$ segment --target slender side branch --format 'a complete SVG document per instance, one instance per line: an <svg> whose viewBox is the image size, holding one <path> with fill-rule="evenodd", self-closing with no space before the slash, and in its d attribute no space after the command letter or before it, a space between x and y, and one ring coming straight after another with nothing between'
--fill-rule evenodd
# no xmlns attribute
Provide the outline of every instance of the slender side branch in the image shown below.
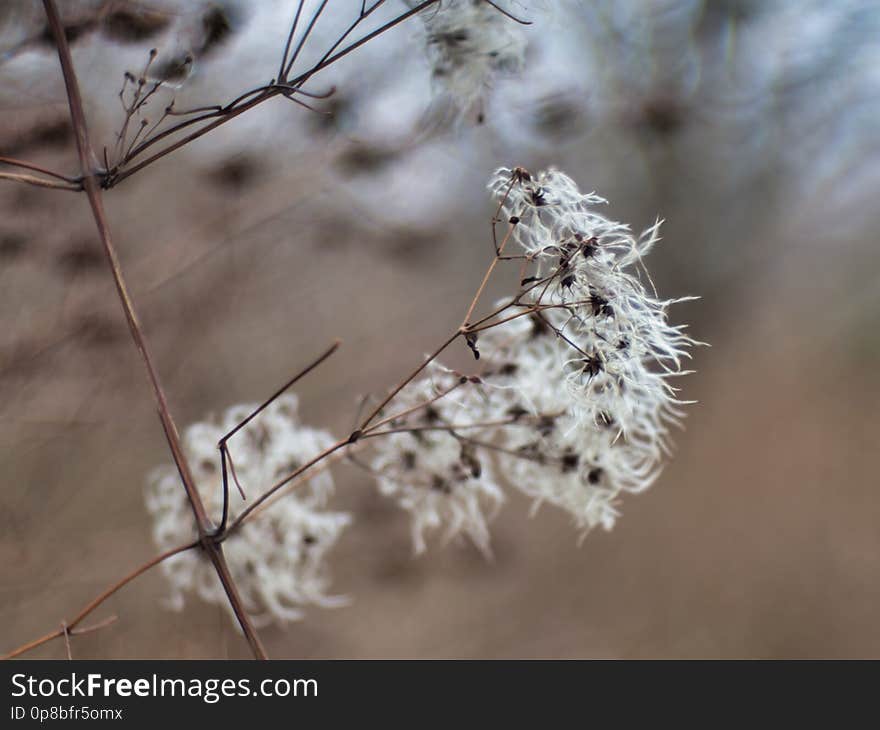
<svg viewBox="0 0 880 730"><path fill-rule="evenodd" d="M225 532L217 537L218 542L224 540L244 522L250 514L283 487L302 474L337 451L353 443L350 439L339 441L325 449L286 477L276 483L238 515Z"/></svg>
<svg viewBox="0 0 880 730"><path fill-rule="evenodd" d="M66 633L71 636L96 630L115 621L115 617L110 621L104 621L86 628L78 629L78 625L90 614L109 598L126 585L150 569L167 559L198 546L200 541L193 542L173 548L151 559L128 574L86 604L76 615L72 620L62 622L62 628L27 643L4 655L1 659L10 659L25 653L49 641L60 637Z"/></svg>
<svg viewBox="0 0 880 730"><path fill-rule="evenodd" d="M492 275L513 232L517 223L510 221L508 230L500 244L496 246L495 256L489 265L481 283L468 308L462 322L461 329L464 330L468 327L470 319ZM499 212L513 185L513 179L508 187L504 197L499 205ZM493 239L494 237L494 222L497 218L497 213L493 218Z"/></svg>
<svg viewBox="0 0 880 730"><path fill-rule="evenodd" d="M320 365L332 355L334 354L341 344L341 340L336 340L331 346L309 364L303 368L260 405L248 416L221 438L220 443L224 443L250 422L254 418L289 388Z"/></svg>
<svg viewBox="0 0 880 730"><path fill-rule="evenodd" d="M3 156L0 156L0 163L22 168L43 174L57 179L61 181L73 184L79 184L79 179L66 176L36 164L25 161Z"/></svg>
<svg viewBox="0 0 880 730"><path fill-rule="evenodd" d="M0 172L0 179L32 185L40 187L78 192L83 189L79 184L51 180L31 175L20 173L16 173Z"/></svg>
<svg viewBox="0 0 880 730"><path fill-rule="evenodd" d="M411 414L429 406L447 396L470 380L463 376L460 380L450 387L427 400L417 404L405 410L391 415L377 422L370 427L368 432L364 434L371 433L386 425L391 424L404 418Z"/></svg>
<svg viewBox="0 0 880 730"><path fill-rule="evenodd" d="M65 634L65 627L63 623L61 628L31 641L0 657L0 660L7 660L15 658L35 649ZM94 632L106 627L116 622L118 618L115 614L106 619L88 626L72 630L66 627L66 635L70 637L82 635Z"/></svg>
<svg viewBox="0 0 880 730"><path fill-rule="evenodd" d="M359 432L363 432L393 398L407 385L411 382L434 360L456 339L460 336L462 331L458 330L451 336L429 356L406 378L393 389L373 410L363 421L358 429L351 435L355 441L361 436Z"/></svg>
<svg viewBox="0 0 880 730"><path fill-rule="evenodd" d="M216 535L222 535L226 528L229 511L229 500L228 471L231 471L235 483L243 499L245 499L245 494L235 472L235 467L228 449L227 441L233 436L289 388L329 358L339 347L342 341L336 340L333 345L290 379L236 426L222 437L218 443L221 457L221 466L223 497L223 503L221 523L216 531ZM227 460L229 469L227 471Z"/></svg>
<svg viewBox="0 0 880 730"><path fill-rule="evenodd" d="M304 4L304 0L299 0L296 12L288 34L277 77L279 83L286 83L285 69L292 41L297 29L299 21Z"/></svg>

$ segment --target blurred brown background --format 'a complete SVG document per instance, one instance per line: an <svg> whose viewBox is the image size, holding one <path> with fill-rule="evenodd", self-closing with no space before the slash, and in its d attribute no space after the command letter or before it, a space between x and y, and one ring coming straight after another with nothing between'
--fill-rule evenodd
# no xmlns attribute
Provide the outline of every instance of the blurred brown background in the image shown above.
<svg viewBox="0 0 880 730"><path fill-rule="evenodd" d="M362 473L341 466L335 506L353 511L355 520L331 558L335 590L353 598L347 609L308 609L306 621L260 632L276 658L399 657L875 657L880 655L880 544L877 454L880 443L880 356L877 227L878 160L876 48L863 39L880 21L869 3L809 4L791 27L792 2L715 4L668 2L649 12L644 3L561 3L556 15L536 7L526 74L498 81L482 127L423 125L431 94L417 25L396 30L332 70L321 83L338 85L331 118L275 101L139 174L107 194L106 205L126 274L180 426L235 403L261 400L338 336L344 348L299 388L304 420L341 434L350 429L360 395L382 392L457 325L491 255L485 182L495 166L556 166L611 201L609 215L641 228L664 216L664 240L647 262L662 296L701 295L701 301L675 306L672 315L713 346L695 351L696 374L683 380L684 397L694 399L673 460L652 490L625 500L619 526L579 542L566 517L545 506L531 519L527 500L512 494L493 527L493 564L468 545L434 546L425 557L413 558L406 515L379 495ZM154 554L143 498L145 472L168 458L143 368L129 339L84 196L0 183L0 652L53 629L108 584ZM167 14L168 23L136 40L111 32L106 2L66 6L66 19L99 18L73 46L98 140L114 140L122 71L140 67L149 47L204 49L191 83L178 92L179 105L221 101L272 75L290 4L175 3L125 4ZM43 28L31 2L15 2L1 13L0 153L72 172L76 164L56 60L50 48L27 42ZM74 657L247 657L247 646L222 610L192 600L181 614L160 606L167 589L157 570L135 581L94 615L119 614L117 625L73 641ZM204 44L205 15L220 8L229 30L213 47ZM340 2L316 46L353 10ZM64 644L55 641L32 656L63 657ZM814 38L816 17L825 21L830 50ZM814 51L788 52L809 37ZM569 36L553 36L564 20Z"/></svg>

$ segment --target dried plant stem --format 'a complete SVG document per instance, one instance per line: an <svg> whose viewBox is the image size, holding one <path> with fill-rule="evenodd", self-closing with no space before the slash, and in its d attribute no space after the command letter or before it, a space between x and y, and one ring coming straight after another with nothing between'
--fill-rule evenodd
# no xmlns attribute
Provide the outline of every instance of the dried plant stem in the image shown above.
<svg viewBox="0 0 880 730"><path fill-rule="evenodd" d="M550 418L557 417L561 414L535 414L522 416L513 416L509 418L490 421L422 426L407 426L396 428L384 429L380 431L370 431L363 436L364 439L374 438L392 434L407 433L414 433L434 431L454 431L472 429L495 428L501 426L531 425L536 420L543 418Z"/></svg>
<svg viewBox="0 0 880 730"><path fill-rule="evenodd" d="M341 449L354 443L350 440L345 438L328 447L283 479L277 482L239 514L236 518L222 534L217 536L218 542L224 541L232 533L247 519L250 514L256 510L279 490L309 469Z"/></svg>
<svg viewBox="0 0 880 730"><path fill-rule="evenodd" d="M460 330L457 330L413 371L390 392L373 410L368 417L364 419L359 428L352 435L352 440L356 441L366 429L373 420L398 393L411 382L453 342L462 334Z"/></svg>
<svg viewBox="0 0 880 730"><path fill-rule="evenodd" d="M290 49L293 38L296 32L304 4L304 0L299 0L294 18L289 30L277 77L279 83L285 82L286 78L285 70Z"/></svg>
<svg viewBox="0 0 880 730"><path fill-rule="evenodd" d="M216 532L218 535L222 535L226 529L229 511L227 463L231 472L233 479L243 499L245 499L244 491L237 477L234 464L227 443L231 438L289 388L328 359L339 347L342 341L336 340L329 348L305 367L278 389L249 415L222 437L218 443L221 457L221 465L223 496L223 503L221 523Z"/></svg>
<svg viewBox="0 0 880 730"><path fill-rule="evenodd" d="M320 365L338 350L342 340L336 340L331 346L295 375L279 388L268 398L256 408L252 411L250 415L244 419L237 425L220 439L221 444L226 442L289 388Z"/></svg>
<svg viewBox="0 0 880 730"><path fill-rule="evenodd" d="M509 224L508 230L498 247L496 255L490 263L478 289L471 302L463 319L461 327L462 332L468 328L470 319L499 261L502 257L501 255L511 236L516 224Z"/></svg>
<svg viewBox="0 0 880 730"><path fill-rule="evenodd" d="M488 320L517 305L517 301L513 300L497 309L473 325L464 324L419 366L400 382L349 437L339 441L319 453L292 473L276 483L250 505L227 527L223 524L215 533L210 544L218 545L234 532L247 520L270 506L281 496L280 491L285 487L305 479L306 472L312 477L316 469L326 469L334 461L348 454L348 449L356 448L359 441L393 434L440 430L453 431L523 424L544 416L517 416L502 420L461 424L447 424L431 426L408 426L396 428L384 428L397 420L429 406L465 384L467 377L422 403L372 423L382 410L459 336L471 331L481 331L518 317L537 312L557 305L530 305L527 310L495 323L483 324ZM65 635L65 627L68 635L73 636L86 631L75 627L108 598L135 578L166 559L177 554L204 544L206 536L201 536L199 540L177 547L150 560L96 597L69 623L10 652L4 658L18 656L51 640ZM293 377L261 404L246 418L220 440L221 458L226 456L226 442L254 418L289 387L320 365L339 348L338 340ZM499 260L512 231L512 226L497 250L468 309L469 315L473 312ZM480 447L496 448L491 444L456 435L456 437ZM231 582L227 569L225 577ZM224 491L228 491L228 485L224 484ZM222 581L225 576L218 571ZM346 448L345 454L337 453Z"/></svg>
<svg viewBox="0 0 880 730"><path fill-rule="evenodd" d="M167 400L164 393L124 279L104 211L101 191L93 165L94 153L89 140L85 115L68 43L54 0L43 0L49 26L57 47L67 94L83 180L83 188L87 195L132 337L142 357L152 386L164 432L195 516L201 544L212 561L236 616L255 657L267 658L265 650L244 608L228 569L220 544L211 538L212 524L207 514L188 466L177 429L168 407Z"/></svg>
<svg viewBox="0 0 880 730"><path fill-rule="evenodd" d="M351 445L349 449L344 452L337 452L327 457L319 464L314 465L307 476L302 474L288 482L286 486L291 489L295 488L304 482L312 479L317 475L327 470L336 463L348 457L351 457L351 451L357 449L357 445ZM288 495L282 489L272 494L272 498L265 501L249 515L252 518L269 508L277 501Z"/></svg>
<svg viewBox="0 0 880 730"><path fill-rule="evenodd" d="M87 616L106 600L127 584L148 570L169 558L198 546L200 542L194 542L179 546L154 557L131 572L91 601L67 624L69 628L75 627Z"/></svg>
<svg viewBox="0 0 880 730"><path fill-rule="evenodd" d="M16 173L0 172L0 179L13 181L40 187L78 192L82 190L81 186L72 183L50 180L36 176L20 173Z"/></svg>
<svg viewBox="0 0 880 730"><path fill-rule="evenodd" d="M77 178L68 177L39 165L25 161L3 156L0 156L0 163L22 168L43 174L57 179L61 181L77 185L81 182Z"/></svg>
<svg viewBox="0 0 880 730"><path fill-rule="evenodd" d="M230 121L250 109L280 93L279 91L267 91L248 102L241 105L232 110L224 111L222 116L214 122L203 127L163 149L139 163L123 171L112 177L112 185L114 186L147 166L222 125ZM164 133L142 144L131 153L128 159L136 156L151 143L164 135ZM178 129L166 130L170 134ZM193 122L200 120L189 120Z"/></svg>
<svg viewBox="0 0 880 730"><path fill-rule="evenodd" d="M106 621L92 627L78 629L77 625L106 599L142 573L177 553L199 546L209 555L255 658L266 658L266 653L243 606L222 552L221 541L260 506L268 506L267 500L302 473L355 440L350 439L338 442L271 489L242 513L228 529L215 530L202 502L189 468L177 429L124 278L104 210L101 188L111 186L268 99L280 94L287 96L299 92L309 77L439 0L426 0L338 52L333 53L357 25L384 3L376 2L368 11L364 5L358 18L313 67L292 81L286 78L298 53L285 65L296 20L282 60L283 77L266 87L248 92L226 107L219 107L207 114L184 122L147 139L135 148L137 137L130 143L123 165L162 139L193 124L213 118L213 122L170 145L138 164L121 172L97 171L94 150L89 140L87 124L67 39L54 0L43 0L49 28L57 47L68 99L82 176L78 178L67 177L33 164L9 158L0 158L0 162L41 173L58 181L22 174L0 173L0 178L51 188L86 192L130 332L147 370L163 429L193 512L199 536L197 541L171 550L147 562L96 597L70 622L63 621L61 627L10 652L5 658L17 656L63 635L70 655L69 637L108 625ZM294 379L298 379L318 365L336 349L338 343ZM280 391L258 409L253 417L278 395ZM400 388L421 372L420 367ZM221 443L221 455L226 441L236 429ZM441 350L457 337L457 332Z"/></svg>
<svg viewBox="0 0 880 730"><path fill-rule="evenodd" d="M397 394L412 381L452 343L460 336L467 334L469 327L469 321L501 257L503 251L513 232L514 224L510 223L507 233L501 243L495 247L495 255L490 263L459 327L453 334L430 355L405 379L394 388L373 410L368 417L364 419L359 429L351 436L356 440L372 421ZM496 211L493 221L498 216ZM498 209L500 211L503 200Z"/></svg>
<svg viewBox="0 0 880 730"><path fill-rule="evenodd" d="M455 433L454 429L450 428L449 433L460 442L468 444L472 446L505 454L512 457L544 464L549 463L561 464L561 459L555 458L549 458L542 455L536 456L513 449L503 447L493 443L463 436L459 434Z"/></svg>
<svg viewBox="0 0 880 730"><path fill-rule="evenodd" d="M26 643L4 655L1 659L10 659L25 653L65 634L73 636L102 628L113 621L105 621L87 628L77 629L78 625L90 614L109 598L126 585L147 571L165 560L185 551L198 547L200 541L194 541L162 553L139 566L90 601L69 621L62 621L62 627L39 638Z"/></svg>
<svg viewBox="0 0 880 730"><path fill-rule="evenodd" d="M478 323L467 328L468 333L476 333L497 327L524 316L537 315L544 311L556 309L567 309L573 306L587 304L591 301L588 299L582 299L558 304L540 304L524 305L513 303L509 304L491 316L493 317L511 306L518 306L525 307L524 310L487 324Z"/></svg>
<svg viewBox="0 0 880 730"><path fill-rule="evenodd" d="M400 420L413 413L428 407L434 403L445 397L469 381L467 378L463 378L450 387L427 400L403 411L396 413L385 418L372 425L369 430L370 434L374 432L378 429L390 423Z"/></svg>
<svg viewBox="0 0 880 730"><path fill-rule="evenodd" d="M7 660L15 658L35 649L65 634L65 628L63 627L29 642L0 657L0 660ZM88 626L76 629L66 628L66 635L69 637L78 636L94 632L110 625L118 620L117 616L113 615L104 620Z"/></svg>
<svg viewBox="0 0 880 730"><path fill-rule="evenodd" d="M495 254L486 271L459 328L388 394L350 436L330 446L274 485L252 503L227 526L228 484L224 478L224 517L219 529L215 529L207 515L186 461L180 439L125 283L105 216L98 179L89 162L93 155L72 62L53 0L44 0L50 26L56 38L67 90L83 175L82 184L89 200L132 336L144 361L158 406L160 419L194 514L199 535L198 540L163 553L137 568L91 601L69 622L62 622L61 627L8 653L5 658L18 656L55 638L64 637L69 648L69 637L77 633L77 625L108 598L135 578L173 555L199 546L207 551L256 658L266 658L266 654L245 611L222 553L221 543L250 517L268 507L280 496L279 492L315 467L324 468L343 454L336 453L356 445L359 440L399 433L429 430L461 430L499 425L514 425L524 419L520 417L494 422L417 427L383 428L397 420L429 406L468 381L465 377L452 387L409 409L372 423L393 399L460 336L489 328L530 313L540 316L540 310L554 305L530 305L527 310L495 323L485 323L518 304L518 298L496 309L473 325L468 322L478 304L512 234L515 225L512 221L503 240L495 246ZM337 350L339 341L332 346L295 375L219 441L225 476L228 441L289 387L321 364ZM458 437L475 445L489 448L488 444L464 437ZM543 280L532 285L527 291L543 284Z"/></svg>
<svg viewBox="0 0 880 730"><path fill-rule="evenodd" d="M527 26L532 24L531 21L526 21L519 18L515 16L511 13L498 5L492 0L483 0L488 4L500 13L509 19L519 24Z"/></svg>

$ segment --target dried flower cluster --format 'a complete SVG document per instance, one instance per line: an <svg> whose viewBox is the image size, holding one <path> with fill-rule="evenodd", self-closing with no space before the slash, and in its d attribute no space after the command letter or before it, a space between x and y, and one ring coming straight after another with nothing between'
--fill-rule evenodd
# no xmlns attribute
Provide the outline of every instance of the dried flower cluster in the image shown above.
<svg viewBox="0 0 880 730"><path fill-rule="evenodd" d="M414 409L410 416L391 420L390 430L407 429L384 437L375 444L375 456L370 466L384 495L393 497L411 514L413 543L417 554L426 550L426 533L443 528L446 541L463 532L486 554L490 553L490 540L487 519L495 514L503 502L503 492L495 481L491 464L486 462L468 437L468 428L461 434L455 425L473 423L476 416L484 410L483 394L473 382L432 362L425 376L403 390L394 402L395 412L402 413Z"/></svg>
<svg viewBox="0 0 880 730"><path fill-rule="evenodd" d="M417 550L423 546L423 530L444 523L447 538L463 531L483 550L489 550L481 504L494 511L502 499L494 474L540 503L547 502L570 512L578 529L586 531L598 525L610 530L618 514L620 493L642 491L654 481L669 450L669 427L683 416L670 379L687 373L680 367L694 341L667 321L668 302L649 294L634 272L658 238L656 225L636 239L627 228L593 211L603 199L580 193L572 180L554 169L535 177L523 170L500 169L489 183L505 220L509 221L511 239L521 246L524 273L521 292L496 317L467 335L468 344L480 357L481 373L455 382L453 373L438 379L439 367L404 391L408 403L453 391L395 424L414 429L377 444L376 468L383 492L396 494L402 505L412 513Z"/></svg>
<svg viewBox="0 0 880 730"><path fill-rule="evenodd" d="M327 607L338 605L345 599L327 594L329 582L325 564L326 556L351 518L346 514L321 509L335 486L329 471L319 471L296 490L269 500L223 542L227 562L248 611L258 623L291 621L301 618L301 607L311 604ZM308 428L298 421L296 395L282 395L229 442L237 478L251 501L333 442L328 432ZM219 518L222 506L222 483L218 441L251 413L253 406L242 405L229 408L219 421L211 420L191 425L184 433L184 446L206 509ZM195 538L196 530L192 512L176 470L170 464L154 470L149 479L146 503L153 520L153 540L165 551ZM212 564L199 552L188 551L160 564L172 586L171 607L181 609L185 593L196 593L207 602L230 607ZM233 519L245 505L235 488L230 490L230 515Z"/></svg>
<svg viewBox="0 0 880 730"><path fill-rule="evenodd" d="M525 37L516 21L502 11L498 3L490 3L485 0L441 0L439 5L420 13L426 32L429 59L433 78L444 98L463 115L476 110L478 121L482 114L482 100L493 78L498 74L518 72L524 62L526 46Z"/></svg>

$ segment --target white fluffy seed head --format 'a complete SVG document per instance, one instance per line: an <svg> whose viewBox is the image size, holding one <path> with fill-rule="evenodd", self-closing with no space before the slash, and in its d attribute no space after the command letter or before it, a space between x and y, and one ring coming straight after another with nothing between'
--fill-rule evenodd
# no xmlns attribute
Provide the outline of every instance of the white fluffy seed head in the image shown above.
<svg viewBox="0 0 880 730"><path fill-rule="evenodd" d="M392 429L408 428L413 430L382 437L376 444L375 455L370 465L382 493L393 498L410 514L413 544L417 554L425 551L427 535L441 529L444 542L465 534L486 556L490 555L488 521L494 516L503 501L503 493L495 483L490 460L485 458L474 444L471 429L456 430L455 425L472 423L481 396L474 383L461 383L459 376L433 363L424 377L405 388L394 401L393 412L401 413L431 400L441 393L449 394L424 408L389 424Z"/></svg>
<svg viewBox="0 0 880 730"><path fill-rule="evenodd" d="M489 184L512 228L512 238L531 259L537 283L519 297L523 310L538 306L538 312L486 332L483 343L517 366L507 392L519 393L526 410L552 408L561 415L536 446L510 440L513 429L504 430L504 438L512 447L540 449L550 462L562 460L562 477L538 479L535 473L545 466L538 461L517 466L515 472L533 485L516 484L529 493L570 510L579 526L612 526L615 512L612 504L621 491L639 492L657 478L663 457L668 451L669 427L683 416L670 379L683 374L682 363L694 341L666 320L669 302L650 294L637 275L643 258L658 240L658 223L637 238L623 225L598 214L594 208L605 201L594 194L582 194L572 179L554 169L533 176L525 170L499 169Z"/></svg>
<svg viewBox="0 0 880 730"><path fill-rule="evenodd" d="M484 0L442 0L438 5L427 9L420 14L425 30L432 77L442 97L462 115L466 115L481 107L483 99L493 80L497 75L515 73L522 67L525 58L526 42L521 26Z"/></svg>
<svg viewBox="0 0 880 730"><path fill-rule="evenodd" d="M334 489L331 475L326 470L317 473L295 490L270 499L222 543L227 562L248 611L257 624L283 623L301 618L303 606L335 606L345 601L341 597L328 595L329 579L325 558L350 520L349 515L320 509ZM329 433L304 426L298 420L296 395L282 395L228 442L238 480L250 502L335 441ZM222 482L218 440L243 420L256 406L242 405L229 408L220 419L192 424L183 434L184 448L206 510L218 522L222 508ZM153 520L153 538L162 551L195 539L196 531L192 512L175 467L168 465L154 469L148 480L146 503ZM230 607L212 564L194 549L162 562L162 568L172 587L170 606L181 609L186 593L195 593L207 602ZM248 505L239 496L230 472L229 508L230 522Z"/></svg>
<svg viewBox="0 0 880 730"><path fill-rule="evenodd" d="M483 519L462 520L460 514L483 514L463 507L445 512L436 505L456 505L463 494L478 505L477 495L488 496L494 508L502 501L496 477L541 503L548 503L567 511L582 534L597 526L609 529L615 524L622 493L638 493L654 483L670 450L669 430L684 415L670 380L685 373L681 363L695 343L680 327L668 324L667 311L672 301L662 301L648 291L638 276L646 273L641 260L658 240L657 225L635 238L626 226L599 215L594 208L605 201L593 194L582 194L572 180L555 169L533 176L524 170L500 169L489 183L504 219L510 220L509 254L516 245L527 255L527 276L513 306L503 308L498 325L470 335L469 345L480 354L479 384L465 384L401 421L399 426L424 428L426 418L434 428L395 436L390 442L377 441L374 465L383 491L397 495L413 516L416 547L423 550L425 526L438 527L444 522L452 533L465 530L482 549L488 549L488 536ZM450 387L458 376L434 364L428 376L406 388L401 406L408 408L427 402ZM462 468L461 443L469 444L468 458L479 458L481 471L466 478L467 489L447 496L425 476Z"/></svg>

